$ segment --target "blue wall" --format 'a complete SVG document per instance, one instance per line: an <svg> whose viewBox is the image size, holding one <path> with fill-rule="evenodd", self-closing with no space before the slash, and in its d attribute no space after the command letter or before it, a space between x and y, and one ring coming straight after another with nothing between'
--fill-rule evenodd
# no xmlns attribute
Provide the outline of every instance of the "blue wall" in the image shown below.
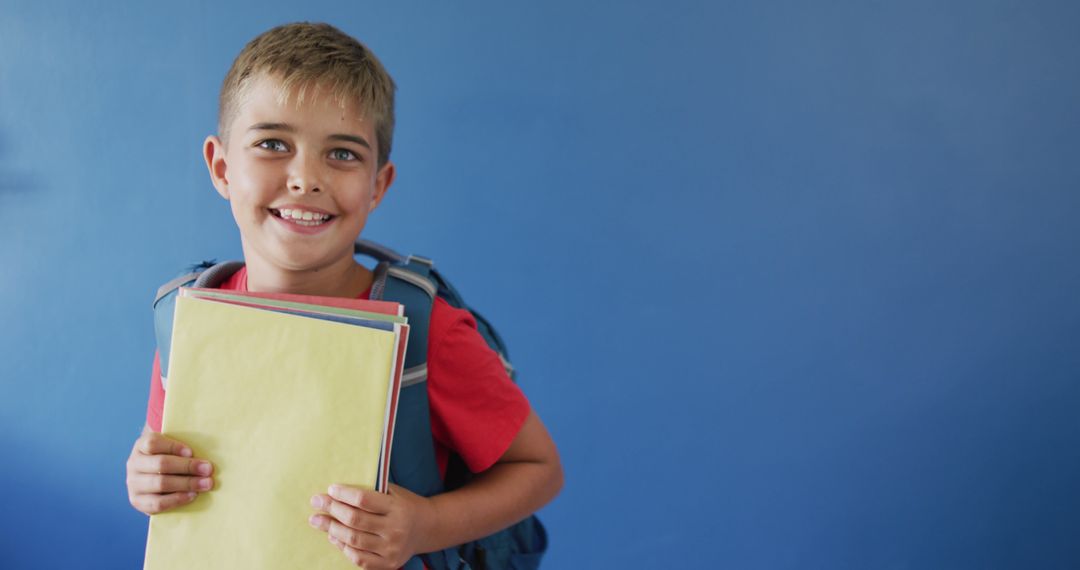
<svg viewBox="0 0 1080 570"><path fill-rule="evenodd" d="M508 337L525 389L560 445L568 486L542 514L553 536L548 568L676 567L882 569L1080 567L1080 102L1080 4L1062 1L754 2L368 2L154 3L0 1L0 487L5 493L0 530L0 568L139 568L147 520L127 505L122 464L143 422L153 344L149 303L155 287L192 260L240 256L238 239L226 205L212 190L199 154L200 140L214 129L217 89L232 58L249 38L276 24L303 19L330 21L373 46L399 83L399 123L394 154L401 175L365 235L433 258Z"/></svg>

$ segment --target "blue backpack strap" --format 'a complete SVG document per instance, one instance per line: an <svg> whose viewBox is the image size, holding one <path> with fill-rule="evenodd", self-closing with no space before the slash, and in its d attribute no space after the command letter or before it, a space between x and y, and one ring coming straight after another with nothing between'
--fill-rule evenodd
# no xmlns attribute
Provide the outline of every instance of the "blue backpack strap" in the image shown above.
<svg viewBox="0 0 1080 570"><path fill-rule="evenodd" d="M395 424L394 443L390 469L391 480L423 496L430 496L442 492L443 488L434 453L427 388L427 363L428 329L433 301L425 289L418 287L411 282L390 276L401 270L383 262L376 267L376 278L370 298L391 300L403 304L410 327L408 347L406 355L399 401L398 417L409 419Z"/></svg>
<svg viewBox="0 0 1080 570"><path fill-rule="evenodd" d="M376 266L371 298L390 300L403 304L410 327L408 345L397 414L400 421L396 422L390 468L390 481L428 498L444 491L444 487L437 464L430 420L430 409L427 387L427 354L430 317L437 290L424 276L431 263L421 258L406 258L389 256L379 252L380 263ZM425 565L432 570L458 569L462 567L456 548L413 557L404 568L421 570Z"/></svg>

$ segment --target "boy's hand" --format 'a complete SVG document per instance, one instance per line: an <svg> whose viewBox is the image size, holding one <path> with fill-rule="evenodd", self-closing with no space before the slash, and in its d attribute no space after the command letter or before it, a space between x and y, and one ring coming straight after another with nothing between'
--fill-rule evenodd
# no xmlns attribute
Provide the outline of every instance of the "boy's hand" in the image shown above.
<svg viewBox="0 0 1080 570"><path fill-rule="evenodd" d="M423 552L421 544L435 515L432 501L393 484L388 494L341 485L332 485L328 493L312 497L311 504L321 512L309 518L310 525L328 533L329 540L342 551L351 562L368 570L393 570L401 567L416 553Z"/></svg>
<svg viewBox="0 0 1080 570"><path fill-rule="evenodd" d="M130 503L139 511L149 515L158 513L192 502L199 492L212 489L213 481L209 476L212 472L212 465L207 461L193 458L192 450L181 442L167 438L148 429L135 443L127 462L127 486Z"/></svg>

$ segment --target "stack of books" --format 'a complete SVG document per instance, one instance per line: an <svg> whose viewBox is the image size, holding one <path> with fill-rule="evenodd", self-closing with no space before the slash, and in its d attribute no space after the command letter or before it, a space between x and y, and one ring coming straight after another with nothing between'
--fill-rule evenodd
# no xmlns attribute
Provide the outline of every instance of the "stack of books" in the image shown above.
<svg viewBox="0 0 1080 570"><path fill-rule="evenodd" d="M162 432L192 447L195 456L213 462L215 487L189 504L151 517L145 564L146 570L233 568L351 568L348 560L306 521L314 511L308 501L335 483L383 491L387 490L393 430L409 328L401 304L381 301L184 288L177 297Z"/></svg>

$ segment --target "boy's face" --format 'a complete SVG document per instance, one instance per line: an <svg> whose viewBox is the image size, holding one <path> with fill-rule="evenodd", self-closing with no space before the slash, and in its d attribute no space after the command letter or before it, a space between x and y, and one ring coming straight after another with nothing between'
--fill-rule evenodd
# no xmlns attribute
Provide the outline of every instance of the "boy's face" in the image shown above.
<svg viewBox="0 0 1080 570"><path fill-rule="evenodd" d="M278 101L278 82L269 76L252 77L234 120L228 127L227 146L217 137L208 137L203 150L216 190L229 201L242 238L246 263L286 271L313 271L344 263L353 263L353 244L365 225L368 214L378 205L394 177L394 166L389 162L379 169L373 123L363 118L355 101L343 107L325 90L309 88L300 106L295 92L283 104Z"/></svg>

